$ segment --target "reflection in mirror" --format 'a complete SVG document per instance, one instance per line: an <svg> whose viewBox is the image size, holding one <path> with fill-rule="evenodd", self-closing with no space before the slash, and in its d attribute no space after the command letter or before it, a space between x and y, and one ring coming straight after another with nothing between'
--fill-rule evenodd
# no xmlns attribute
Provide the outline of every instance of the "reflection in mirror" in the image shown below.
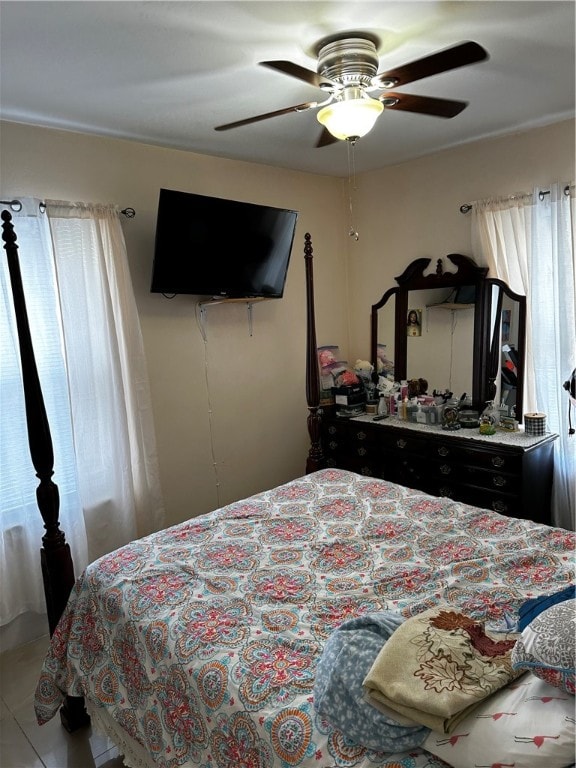
<svg viewBox="0 0 576 768"><path fill-rule="evenodd" d="M395 333L395 297L393 294L380 309L377 316L378 329L377 330L377 347L376 351L377 367L378 374L394 378Z"/></svg>
<svg viewBox="0 0 576 768"><path fill-rule="evenodd" d="M495 401L508 409L508 415L514 414L518 420L522 422L522 410L526 299L510 290L506 284L501 281L494 279L488 281L487 299L489 303L490 333L490 347L488 359L488 379L487 398Z"/></svg>
<svg viewBox="0 0 576 768"><path fill-rule="evenodd" d="M396 316L397 310L396 305L399 288L395 287L386 291L378 303L372 306L371 319L370 359L374 368L374 379L376 383L378 375L384 375L395 379L396 345Z"/></svg>
<svg viewBox="0 0 576 768"><path fill-rule="evenodd" d="M465 393L471 397L474 408L483 410L487 401L504 402L509 412L514 405L517 421L522 422L522 408L525 347L526 297L516 294L502 280L486 277L488 268L477 266L473 260L461 254L449 254L446 258L451 264L449 272L444 270L442 258L437 260L435 273L427 272L431 259L415 259L396 280L397 286L390 288L371 309L371 360L376 370L382 368L377 351L394 363L394 378L398 381L406 378L425 379L428 383L428 392L449 390L459 397ZM413 310L420 326L409 325L409 316Z"/></svg>
<svg viewBox="0 0 576 768"><path fill-rule="evenodd" d="M474 286L466 286L467 290L447 288L410 291L408 295L409 319L411 310L421 313L422 322L420 333L416 334L411 333L411 327L407 324L407 379L422 378L428 380L428 392L449 390L459 397L465 393L471 398L472 392L474 337Z"/></svg>
<svg viewBox="0 0 576 768"><path fill-rule="evenodd" d="M428 392L449 390L460 396L466 393L476 407L484 402L487 385L486 375L489 341L489 332L486 327L484 283L488 269L477 265L472 259L461 254L449 254L446 258L447 271L443 259L437 259L435 271L429 271L430 259L422 257L411 262L400 276L395 278L397 286L388 289L379 302L372 306L371 321L371 360L376 371L380 367L376 350L384 350L387 358L394 361L394 377L397 382L406 379L425 379L428 384Z"/></svg>

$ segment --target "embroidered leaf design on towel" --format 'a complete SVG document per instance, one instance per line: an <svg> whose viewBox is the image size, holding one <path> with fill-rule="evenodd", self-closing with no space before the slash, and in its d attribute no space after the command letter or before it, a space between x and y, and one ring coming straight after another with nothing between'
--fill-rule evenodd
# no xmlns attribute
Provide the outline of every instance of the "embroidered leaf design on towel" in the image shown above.
<svg viewBox="0 0 576 768"><path fill-rule="evenodd" d="M449 611L441 611L437 616L430 619L430 625L442 630L454 630L461 629L465 631L470 638L473 647L485 656L492 657L503 655L511 651L515 644L515 640L510 640L496 641L490 638L486 633L482 624L460 613Z"/></svg>
<svg viewBox="0 0 576 768"><path fill-rule="evenodd" d="M437 655L420 665L418 669L414 672L414 676L423 679L425 689L430 690L435 690L436 692L457 690L462 689L462 685L465 675L465 671L453 660L451 656Z"/></svg>
<svg viewBox="0 0 576 768"><path fill-rule="evenodd" d="M476 622L472 619L458 612L441 610L437 616L430 617L430 624L439 629L447 630L464 629L475 626Z"/></svg>
<svg viewBox="0 0 576 768"><path fill-rule="evenodd" d="M421 617L421 622L424 626L423 632L410 639L410 643L417 648L416 654L420 665L412 674L423 681L425 690L433 690L437 692L460 692L480 698L499 688L510 676L511 671L509 657L514 641L494 640L486 634L481 623L458 612L442 610L436 615Z"/></svg>

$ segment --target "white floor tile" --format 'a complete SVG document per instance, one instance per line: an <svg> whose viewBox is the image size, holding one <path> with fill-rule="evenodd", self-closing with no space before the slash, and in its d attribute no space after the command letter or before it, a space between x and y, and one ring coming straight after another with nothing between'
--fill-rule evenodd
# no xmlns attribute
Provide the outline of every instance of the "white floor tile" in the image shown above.
<svg viewBox="0 0 576 768"><path fill-rule="evenodd" d="M15 719L11 715L7 707L3 706L0 721L0 765L3 768L45 768L43 763L26 738Z"/></svg>
<svg viewBox="0 0 576 768"><path fill-rule="evenodd" d="M12 712L24 703L35 691L41 668L48 646L49 641L47 636L36 641L10 651L5 652L0 655L0 689L2 698L4 702Z"/></svg>
<svg viewBox="0 0 576 768"><path fill-rule="evenodd" d="M122 757L116 747L113 749L108 751L94 760L95 768L125 768Z"/></svg>
<svg viewBox="0 0 576 768"><path fill-rule="evenodd" d="M95 759L114 748L114 742L90 728L81 729L70 735L62 726L58 715L48 722L41 726L37 724L33 708L33 700L31 696L25 703L13 712L24 734L47 768L92 768Z"/></svg>
<svg viewBox="0 0 576 768"><path fill-rule="evenodd" d="M33 707L33 698L41 667L50 641L47 636L29 644L0 654L0 768L124 768L122 758L117 748L110 739L89 728L80 730L70 735L62 726L58 715L41 727L37 724Z"/></svg>

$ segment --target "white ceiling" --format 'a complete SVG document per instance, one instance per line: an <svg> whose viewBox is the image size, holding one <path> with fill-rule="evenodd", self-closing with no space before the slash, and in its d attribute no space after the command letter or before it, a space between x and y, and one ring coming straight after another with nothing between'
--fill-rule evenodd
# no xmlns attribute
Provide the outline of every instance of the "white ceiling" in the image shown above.
<svg viewBox="0 0 576 768"><path fill-rule="evenodd" d="M342 31L371 32L379 37L380 72L467 40L477 41L490 53L490 60L421 80L403 88L403 92L468 101L470 106L452 120L386 109L371 133L357 142L354 154L355 172L380 168L476 139L513 132L575 116L575 2L553 1L375 2L238 1L162 2L5 2L0 6L0 108L3 119L137 140L156 145L337 176L347 176L350 164L345 142L315 149L321 129L314 112L293 113L225 132L214 132L214 126L312 100L322 100L317 88L257 64L263 60L285 59L316 71L315 49L319 40Z"/></svg>

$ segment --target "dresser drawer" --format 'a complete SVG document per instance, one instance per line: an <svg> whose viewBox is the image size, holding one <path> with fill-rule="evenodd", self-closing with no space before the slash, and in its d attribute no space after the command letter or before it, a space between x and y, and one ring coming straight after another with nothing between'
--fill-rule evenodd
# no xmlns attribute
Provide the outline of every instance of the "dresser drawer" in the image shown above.
<svg viewBox="0 0 576 768"><path fill-rule="evenodd" d="M347 422L338 423L338 421L330 424L322 431L322 442L324 450L326 454L335 454L343 452L352 457L360 457L369 455L373 455L378 448L378 442L373 432L358 425Z"/></svg>
<svg viewBox="0 0 576 768"><path fill-rule="evenodd" d="M448 481L436 483L426 484L425 490L433 495L442 496L475 506L494 511L507 516L522 518L525 516L520 496L516 494L509 494L453 483Z"/></svg>
<svg viewBox="0 0 576 768"><path fill-rule="evenodd" d="M423 459L429 455L430 447L429 441L422 437L405 432L384 432L379 436L378 443L382 450L391 453L421 457Z"/></svg>
<svg viewBox="0 0 576 768"><path fill-rule="evenodd" d="M429 443L431 457L487 469L495 470L506 473L519 474L522 469L522 454L491 447L486 448L463 445L461 441L459 444L434 440Z"/></svg>
<svg viewBox="0 0 576 768"><path fill-rule="evenodd" d="M444 479L452 482L481 488L509 493L517 493L521 488L521 473L511 474L468 464L460 464L455 460L434 461L427 462L421 474L425 476L429 475L437 480Z"/></svg>

